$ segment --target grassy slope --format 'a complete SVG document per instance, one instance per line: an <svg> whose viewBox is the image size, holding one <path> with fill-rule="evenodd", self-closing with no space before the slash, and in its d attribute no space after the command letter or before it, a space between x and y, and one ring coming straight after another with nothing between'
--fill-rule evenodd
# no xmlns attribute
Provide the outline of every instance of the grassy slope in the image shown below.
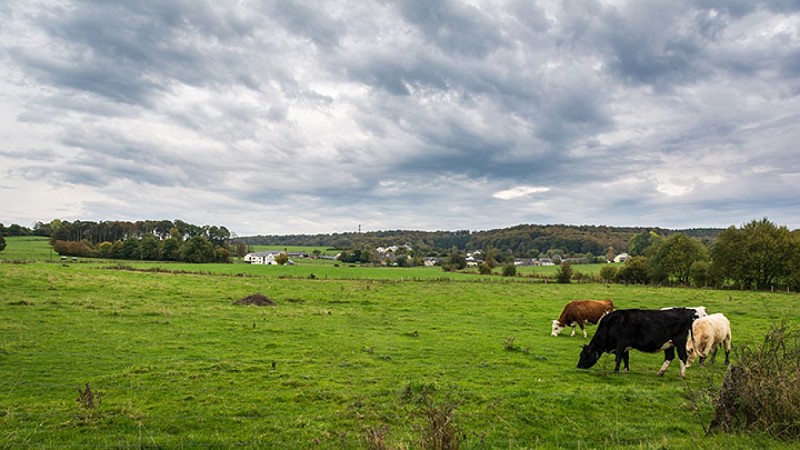
<svg viewBox="0 0 800 450"><path fill-rule="evenodd" d="M59 260L58 253L52 252L48 242L48 238L35 236L27 236L25 237L5 237L7 245L3 251L0 251L0 260L33 261L31 260L46 261L51 260L55 261Z"/></svg>
<svg viewBox="0 0 800 450"><path fill-rule="evenodd" d="M593 285L565 285L466 281L279 278L268 273L248 277L134 272L106 269L104 264L4 264L0 264L0 379L5 396L0 396L0 441L9 446L220 446L287 447L364 448L367 428L387 425L387 441L396 446L416 447L421 419L418 414L420 393L428 392L436 403L454 401L457 405L455 420L467 437L466 448L580 447L686 447L716 448L791 447L759 436L705 436L685 397L686 387L673 366L664 378L655 377L662 356L632 353L630 374L611 374L613 359L606 355L596 367L585 372L574 369L582 337L549 337L549 323L572 298L612 298L621 307L654 307L701 304L726 313L734 326L734 343L757 342L775 318L797 319L797 295ZM77 405L77 388L87 382L104 395L100 407L91 411ZM269 308L233 306L233 301L255 292L270 295L279 305ZM724 367L689 369L689 385L699 387L711 373L718 380ZM503 346L513 336L515 351Z"/></svg>

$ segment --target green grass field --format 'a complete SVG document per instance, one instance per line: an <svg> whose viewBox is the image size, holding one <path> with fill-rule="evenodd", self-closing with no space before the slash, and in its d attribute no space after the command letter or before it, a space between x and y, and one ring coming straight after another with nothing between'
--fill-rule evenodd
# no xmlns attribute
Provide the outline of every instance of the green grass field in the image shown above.
<svg viewBox="0 0 800 450"><path fill-rule="evenodd" d="M631 373L613 374L613 358L607 355L590 371L575 369L583 337L549 336L550 324L567 301L577 298L609 298L620 308L706 305L710 312L724 312L732 323L734 344L758 343L775 319L798 320L796 294L658 288L594 284L546 284L525 279L442 273L441 268L410 277L396 274L407 269L322 266L264 267L242 265L131 264L135 269L157 267L174 272L121 270L109 261L49 262L48 243L12 238L0 257L0 269L0 442L3 448L191 448L204 447L369 449L368 435L380 436L387 448L419 448L426 411L450 405L465 448L795 448L798 443L776 441L759 434L704 436L702 425L711 419L711 405L694 410L686 392L720 380L725 366L691 367L684 382L675 363L663 378L655 376L664 355L631 353ZM233 302L253 293L264 293L277 303L270 307L240 306ZM76 400L87 382L95 395L94 409Z"/></svg>

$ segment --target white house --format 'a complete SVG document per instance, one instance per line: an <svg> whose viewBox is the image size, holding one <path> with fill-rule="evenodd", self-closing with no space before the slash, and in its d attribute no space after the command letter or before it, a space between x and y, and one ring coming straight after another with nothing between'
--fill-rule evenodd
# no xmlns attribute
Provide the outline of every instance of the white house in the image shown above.
<svg viewBox="0 0 800 450"><path fill-rule="evenodd" d="M272 265L277 265L276 258L280 254L285 252L278 250L269 250L267 251L257 252L253 252L249 253L244 256L243 261L251 264Z"/></svg>
<svg viewBox="0 0 800 450"><path fill-rule="evenodd" d="M625 262L628 258L629 260L629 254L627 253L622 253L614 257L613 262L616 263Z"/></svg>
<svg viewBox="0 0 800 450"><path fill-rule="evenodd" d="M476 252L477 253L468 254L468 255L465 259L467 268L468 267L477 267L484 261L482 260L477 258L476 259L474 255L480 255L480 253Z"/></svg>
<svg viewBox="0 0 800 450"><path fill-rule="evenodd" d="M423 261L425 267L432 267L437 265L441 265L442 261L440 258L432 257L425 257L424 256Z"/></svg>

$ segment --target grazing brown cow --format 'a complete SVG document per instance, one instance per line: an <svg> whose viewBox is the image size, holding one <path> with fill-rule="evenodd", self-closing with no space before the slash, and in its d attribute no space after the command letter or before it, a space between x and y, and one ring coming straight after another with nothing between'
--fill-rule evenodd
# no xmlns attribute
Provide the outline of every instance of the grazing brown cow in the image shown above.
<svg viewBox="0 0 800 450"><path fill-rule="evenodd" d="M553 320L551 336L555 337L567 326L572 326L572 331L571 336L575 336L575 324L579 325L586 339L587 333L583 324L597 324L603 316L611 311L614 308L612 300L575 300L568 303L564 308L558 320Z"/></svg>

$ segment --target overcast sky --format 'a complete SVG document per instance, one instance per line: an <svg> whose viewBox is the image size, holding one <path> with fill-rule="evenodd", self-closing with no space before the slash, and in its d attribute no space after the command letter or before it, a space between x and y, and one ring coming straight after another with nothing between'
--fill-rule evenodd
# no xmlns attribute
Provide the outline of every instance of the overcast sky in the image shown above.
<svg viewBox="0 0 800 450"><path fill-rule="evenodd" d="M736 226L765 217L777 224L800 229L800 4L797 0L659 1L410 0L270 1L62 1L2 0L0 12L0 223L30 226L36 221L179 219L199 225L224 225L239 236L385 230L486 230L522 224L576 224L678 228Z"/></svg>

